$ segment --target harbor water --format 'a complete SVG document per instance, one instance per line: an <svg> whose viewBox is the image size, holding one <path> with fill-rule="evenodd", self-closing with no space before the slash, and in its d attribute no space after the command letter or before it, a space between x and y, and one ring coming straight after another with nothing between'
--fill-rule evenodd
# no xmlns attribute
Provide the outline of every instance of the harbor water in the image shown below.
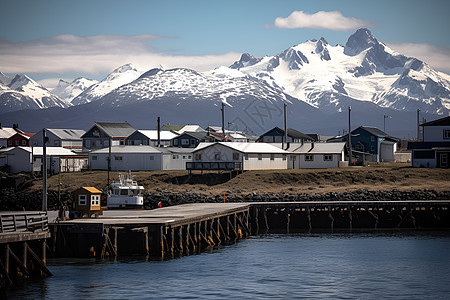
<svg viewBox="0 0 450 300"><path fill-rule="evenodd" d="M37 278L21 282L0 294L5 299L257 299L278 298L282 299L299 298L357 299L450 299L450 231L437 232L332 233L270 234L250 237L235 244L199 254L162 261L146 261L142 258L132 258L114 261L81 259L48 259L47 266L54 275L47 278Z"/></svg>

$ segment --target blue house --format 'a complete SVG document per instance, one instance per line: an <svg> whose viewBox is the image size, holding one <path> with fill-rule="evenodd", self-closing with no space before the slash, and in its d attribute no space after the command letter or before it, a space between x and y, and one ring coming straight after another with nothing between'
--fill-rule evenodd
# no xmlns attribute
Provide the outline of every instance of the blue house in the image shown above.
<svg viewBox="0 0 450 300"><path fill-rule="evenodd" d="M391 136L376 127L360 126L351 132L352 153L355 159L362 161L383 162L390 162L394 161L394 154L397 150L397 144L400 139ZM343 141L348 142L348 134L341 137L329 139L328 142L339 142Z"/></svg>

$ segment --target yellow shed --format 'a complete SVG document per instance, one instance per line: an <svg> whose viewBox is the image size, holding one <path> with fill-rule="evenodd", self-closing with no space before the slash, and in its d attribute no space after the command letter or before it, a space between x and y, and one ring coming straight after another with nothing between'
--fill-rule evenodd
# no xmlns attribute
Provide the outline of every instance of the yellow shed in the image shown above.
<svg viewBox="0 0 450 300"><path fill-rule="evenodd" d="M101 196L102 192L94 187L81 187L73 192L74 196L74 202L73 207L75 211L79 211L88 214L90 217L92 213L96 213L101 212Z"/></svg>

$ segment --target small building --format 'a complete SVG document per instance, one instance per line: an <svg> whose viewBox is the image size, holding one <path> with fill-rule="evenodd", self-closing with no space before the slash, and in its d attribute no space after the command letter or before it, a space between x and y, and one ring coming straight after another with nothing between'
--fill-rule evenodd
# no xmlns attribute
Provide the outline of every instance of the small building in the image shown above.
<svg viewBox="0 0 450 300"><path fill-rule="evenodd" d="M158 130L137 130L132 134L126 138L126 145L145 145L158 146ZM165 147L170 147L173 139L179 135L171 131L164 130L166 131L160 131L160 146Z"/></svg>
<svg viewBox="0 0 450 300"><path fill-rule="evenodd" d="M283 169L287 169L287 160L288 152L270 144L262 143L245 143L223 142L218 142L214 143L202 143L193 151L193 162L226 163L241 163L241 170Z"/></svg>
<svg viewBox="0 0 450 300"><path fill-rule="evenodd" d="M145 145L140 145L138 146L115 146L111 147L111 170L116 171L142 171L165 170L186 170L186 162L192 161L192 149L188 148L164 148ZM109 148L105 148L89 152L89 165L92 170L108 170Z"/></svg>
<svg viewBox="0 0 450 300"><path fill-rule="evenodd" d="M412 151L411 158L413 167L448 168L450 167L450 116L421 124L423 135L423 142L408 142L408 149Z"/></svg>
<svg viewBox="0 0 450 300"><path fill-rule="evenodd" d="M43 151L43 147L24 147L20 146L18 147L12 147L0 150L0 165L8 168L10 173L29 172L42 172ZM83 169L87 169L87 156L78 155L70 150L59 147L46 147L47 165L47 169L52 173L58 173L61 165L61 172L73 172L80 171Z"/></svg>
<svg viewBox="0 0 450 300"><path fill-rule="evenodd" d="M74 198L73 207L74 211L82 212L88 216L90 216L94 213L98 213L101 212L101 196L102 192L94 187L81 187L73 192Z"/></svg>
<svg viewBox="0 0 450 300"><path fill-rule="evenodd" d="M257 142L270 143L275 145L281 148L284 143L285 149L289 147L288 145L296 144L299 146L306 142L312 142L313 138L301 132L291 128L287 128L287 145L285 138L285 130L278 127L275 127L260 136L256 141Z"/></svg>
<svg viewBox="0 0 450 300"><path fill-rule="evenodd" d="M296 149L288 150L291 153L288 168L291 169L310 169L335 168L345 166L349 164L345 160L346 143L342 142L338 143L306 143Z"/></svg>
<svg viewBox="0 0 450 300"><path fill-rule="evenodd" d="M81 137L83 141L83 152L87 152L95 150L104 148L108 148L111 142L111 146L121 145L125 145L126 138L132 134L137 130L127 122L95 122L95 124Z"/></svg>
<svg viewBox="0 0 450 300"><path fill-rule="evenodd" d="M1 123L0 124L0 148L4 148L8 147L8 139L17 133L22 131L18 129L17 124L15 124L14 123L13 128L3 127Z"/></svg>
<svg viewBox="0 0 450 300"><path fill-rule="evenodd" d="M47 146L54 147L61 147L75 151L82 151L82 147L83 143L82 136L86 133L84 130L72 129L50 129L46 128L46 136L48 139ZM30 146L41 147L43 146L43 138L42 129L31 138L30 139Z"/></svg>
<svg viewBox="0 0 450 300"><path fill-rule="evenodd" d="M17 132L9 138L8 139L7 141L8 147L15 147L19 146L26 147L30 146L30 138L35 134L31 133L27 133Z"/></svg>
<svg viewBox="0 0 450 300"><path fill-rule="evenodd" d="M172 139L172 146L174 147L189 148L196 148L200 143L209 142L222 141L224 137L218 134L217 134L205 132L185 132Z"/></svg>

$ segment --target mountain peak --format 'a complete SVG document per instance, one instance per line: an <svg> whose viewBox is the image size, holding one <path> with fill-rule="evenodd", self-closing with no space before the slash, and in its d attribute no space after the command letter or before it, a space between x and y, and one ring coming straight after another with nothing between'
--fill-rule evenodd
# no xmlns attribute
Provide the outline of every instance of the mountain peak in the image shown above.
<svg viewBox="0 0 450 300"><path fill-rule="evenodd" d="M129 71L137 71L137 69L133 64L129 63L124 65L123 65L115 69L112 73L123 73Z"/></svg>
<svg viewBox="0 0 450 300"><path fill-rule="evenodd" d="M253 65L261 61L261 58L257 58L254 56L248 53L243 53L241 56L240 60L233 63L230 67L232 69L238 69L249 66Z"/></svg>
<svg viewBox="0 0 450 300"><path fill-rule="evenodd" d="M363 51L364 50L369 48L379 43L377 39L373 37L372 33L366 28L360 28L353 34L349 37L345 46L345 53L348 55L356 55Z"/></svg>
<svg viewBox="0 0 450 300"><path fill-rule="evenodd" d="M17 74L12 80L9 85L10 88L15 90L16 89L28 84L29 83L34 83L34 81L26 75L22 74Z"/></svg>

